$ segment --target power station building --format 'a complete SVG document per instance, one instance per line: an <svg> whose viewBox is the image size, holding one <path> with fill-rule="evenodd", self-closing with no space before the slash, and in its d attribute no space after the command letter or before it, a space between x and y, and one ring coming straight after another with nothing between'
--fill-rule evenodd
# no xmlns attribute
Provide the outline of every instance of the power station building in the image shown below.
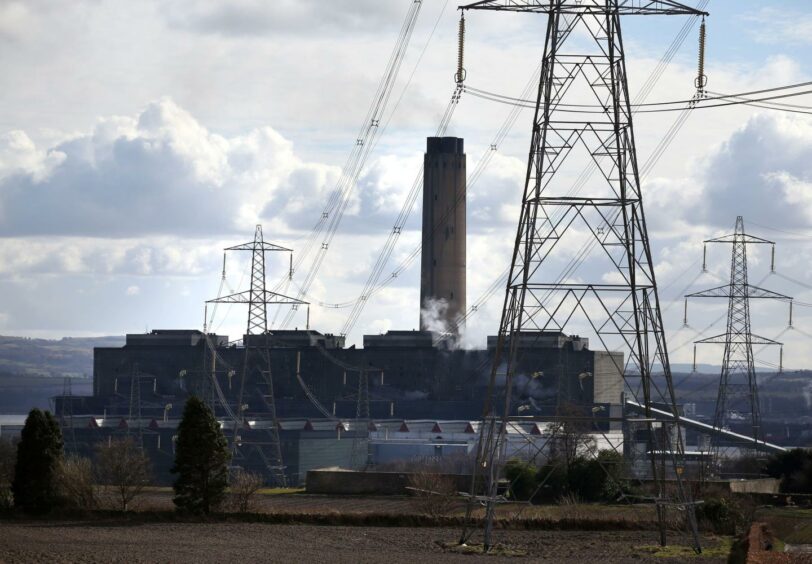
<svg viewBox="0 0 812 564"><path fill-rule="evenodd" d="M489 347L477 350L453 350L433 344L433 334L421 331L391 331L383 335L365 335L363 348L345 347L342 338L313 331L275 331L269 352L280 440L289 480L297 483L308 469L336 465L349 465L351 458L362 463L367 459L353 451L352 443L367 435L358 418L364 400L371 424L383 428L408 421L467 421L473 424L481 418L491 366L494 338L488 339ZM113 436L136 434L157 459L153 461L160 479L169 483L174 431L187 398L194 394L208 401L230 437L233 426L228 414L237 410L240 373L245 353L244 345L232 345L224 335L212 335L208 342L215 342L218 362L214 369L203 370L204 360L212 354L201 332L193 330L155 330L149 333L128 335L124 347L94 349L93 397L59 397L55 409L66 427L66 445L74 441L78 449L92 455L92 444ZM515 415L553 416L563 403L591 414L594 407L605 420L605 430L616 430L617 425L608 421L619 416L624 381L618 368L623 365L622 354L590 350L586 339L557 333L524 336L514 384L513 403ZM242 398L242 424L239 432L242 440L262 442L268 431L269 391L260 371L248 371ZM238 463L262 471L262 456L249 450ZM384 445L376 447L376 452L393 452ZM392 434L392 440L402 440L405 435Z"/></svg>
<svg viewBox="0 0 812 564"><path fill-rule="evenodd" d="M267 335L246 335L236 344L227 337L193 330L162 330L127 335L125 346L94 350L93 396L56 398L56 410L66 428L66 443L90 451L93 443L119 434L136 434L156 457L155 468L167 482L175 431L185 400L193 394L204 399L223 422L224 431L244 442L261 444L274 425L271 415L275 410L278 435L287 474L295 484L311 467L355 464L373 450L358 458L358 439L384 441L390 428L409 428L405 421L460 422L466 429L481 419L496 341L490 336L480 349L464 350L445 344L458 334L457 318L466 311L466 157L462 138L429 138L425 157L421 278L419 331L392 330L380 335L364 335L362 347L346 346L344 337L311 330L273 330ZM616 430L623 390L623 354L590 350L588 339L556 332L522 333L511 401L515 415L554 416L564 403L594 417L597 424ZM244 367L247 348L266 348L270 365ZM239 464L262 470L264 462L261 452L243 448ZM393 452L381 444L374 452Z"/></svg>

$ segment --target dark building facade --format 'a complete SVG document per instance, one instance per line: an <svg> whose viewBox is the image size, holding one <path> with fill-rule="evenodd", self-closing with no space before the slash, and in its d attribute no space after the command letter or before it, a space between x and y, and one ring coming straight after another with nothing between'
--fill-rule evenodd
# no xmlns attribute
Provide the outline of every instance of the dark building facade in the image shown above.
<svg viewBox="0 0 812 564"><path fill-rule="evenodd" d="M323 410L338 418L355 418L360 376L365 373L371 418L479 419L490 372L495 338L488 338L488 348L476 350L452 350L434 345L432 333L421 331L391 331L381 335L365 335L363 348L345 347L342 338L313 331L278 331L269 336L271 368L277 415L282 418L325 417ZM215 406L224 400L235 405L246 348L228 344L226 336L210 335L208 347L200 332L155 330L145 335L128 335L124 347L94 349L94 397L73 397L74 411L120 417L130 413L133 397L140 397L139 408L143 417L180 416L184 399L192 394L211 399ZM588 340L559 333L523 334L514 385L514 408L524 407L525 414L548 412L564 402L586 405L621 403L623 355L590 350ZM248 418L268 412L268 382L249 369L243 396ZM251 347L258 338L264 343L264 336L250 336L246 342Z"/></svg>
<svg viewBox="0 0 812 564"><path fill-rule="evenodd" d="M342 338L313 331L278 331L266 336L248 336L246 346L268 346L282 454L290 483L297 483L308 469L366 460L358 441L365 440L367 428L358 427L359 397L367 399L370 420L479 420L490 374L493 337L484 350L452 350L434 345L434 334L422 331L390 331L385 334L364 336L364 348L346 347ZM262 471L265 463L261 451L250 444L269 444L270 389L260 366L247 366L240 411L238 397L246 347L230 344L224 335L205 335L195 330L155 330L147 334L128 335L124 347L94 349L93 396L56 397L56 412L67 426L65 443L91 456L94 444L121 435L137 435L151 456L160 481L169 483L175 431L186 399L194 394L206 400L221 420L227 436L237 434L247 447L238 449L234 464ZM523 334L514 386L514 415L553 415L562 402L583 406L586 411L596 404L606 405L605 414L621 402L623 357L619 354L588 350L588 340L555 333ZM235 424L230 414L242 412L241 423Z"/></svg>

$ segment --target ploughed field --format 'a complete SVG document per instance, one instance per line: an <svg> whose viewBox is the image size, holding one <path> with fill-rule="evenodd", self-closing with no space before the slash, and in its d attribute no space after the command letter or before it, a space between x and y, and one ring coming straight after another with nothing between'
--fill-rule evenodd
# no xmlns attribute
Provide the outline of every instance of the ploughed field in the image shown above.
<svg viewBox="0 0 812 564"><path fill-rule="evenodd" d="M455 528L421 527L330 526L239 522L140 522L134 518L112 517L107 519L50 521L42 520L20 520L0 521L0 562L196 562L249 561L263 562L362 563L504 562L621 563L664 562L654 552L655 535L650 531L534 531L500 530L495 532L495 540L505 545L507 553L517 556L487 556L449 552L442 545L457 540L461 531ZM719 555L697 559L679 556L668 558L667 562L725 562L727 557ZM703 540L709 548L726 543L725 539L707 537ZM673 536L674 544L687 544L687 538Z"/></svg>

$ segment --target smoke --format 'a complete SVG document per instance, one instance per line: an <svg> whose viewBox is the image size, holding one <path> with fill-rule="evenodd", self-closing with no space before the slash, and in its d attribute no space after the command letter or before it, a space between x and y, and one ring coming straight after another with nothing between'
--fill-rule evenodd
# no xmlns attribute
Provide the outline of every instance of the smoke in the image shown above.
<svg viewBox="0 0 812 564"><path fill-rule="evenodd" d="M515 397L520 400L542 400L551 398L555 396L556 392L554 387L545 387L544 382L544 373L539 371L529 375L521 373L514 376L513 388Z"/></svg>
<svg viewBox="0 0 812 564"><path fill-rule="evenodd" d="M429 298L425 300L421 309L421 329L433 332L435 345L440 344L449 350L455 350L460 348L464 337L460 331L449 322L449 304L447 300L443 299Z"/></svg>
<svg viewBox="0 0 812 564"><path fill-rule="evenodd" d="M539 405L554 399L557 393L556 387L542 371L538 371L528 374L521 372L514 374L512 385L512 396L520 413L525 413L529 410L537 413L540 409ZM506 381L506 363L502 362L496 371L495 384L498 388L504 388ZM490 367L480 372L479 385L487 385L490 379Z"/></svg>
<svg viewBox="0 0 812 564"><path fill-rule="evenodd" d="M812 382L809 382L804 388L802 392L805 399L807 409L812 409Z"/></svg>
<svg viewBox="0 0 812 564"><path fill-rule="evenodd" d="M440 299L428 298L423 303L421 310L421 329L430 331L444 336L452 332L447 320L447 316L449 304L446 299Z"/></svg>

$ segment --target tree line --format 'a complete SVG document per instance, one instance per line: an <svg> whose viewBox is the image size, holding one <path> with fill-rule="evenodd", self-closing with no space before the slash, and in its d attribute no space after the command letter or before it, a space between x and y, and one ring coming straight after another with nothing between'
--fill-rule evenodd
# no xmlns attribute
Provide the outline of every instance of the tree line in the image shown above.
<svg viewBox="0 0 812 564"><path fill-rule="evenodd" d="M58 422L50 412L34 408L29 414L16 444L4 439L0 441L0 509L13 509L29 514L43 514L60 509L95 509L98 505L97 491L100 486L111 495L120 511L128 511L135 500L153 481L150 461L143 449L132 437L112 437L96 446L94 460L65 454L62 433ZM195 514L207 514L220 507L226 496L230 480L235 509L247 512L251 496L263 484L261 476L239 470L229 475L230 452L220 425L207 405L197 397L191 397L186 403L177 432L174 464L171 470L175 476L173 501L177 510Z"/></svg>

